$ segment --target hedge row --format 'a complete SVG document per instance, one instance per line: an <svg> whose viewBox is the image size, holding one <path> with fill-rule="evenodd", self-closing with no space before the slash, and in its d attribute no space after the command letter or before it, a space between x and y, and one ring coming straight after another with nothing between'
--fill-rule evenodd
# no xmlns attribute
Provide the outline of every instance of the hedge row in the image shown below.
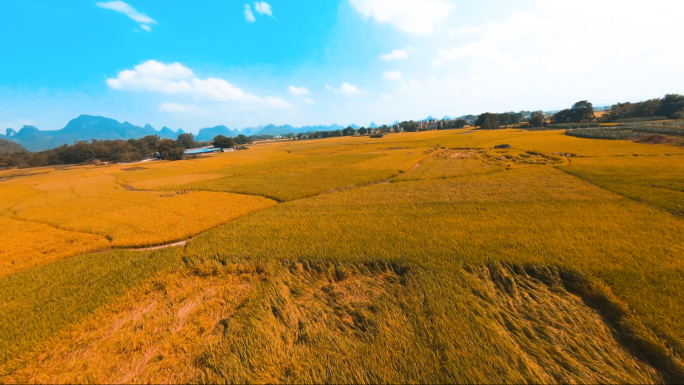
<svg viewBox="0 0 684 385"><path fill-rule="evenodd" d="M555 124L548 124L545 128L552 129L568 129L589 128L595 128L600 126L600 123L557 123Z"/></svg>
<svg viewBox="0 0 684 385"><path fill-rule="evenodd" d="M620 123L637 122L652 121L665 120L669 119L665 116L653 116L651 117L645 117L631 118L614 120L613 122Z"/></svg>

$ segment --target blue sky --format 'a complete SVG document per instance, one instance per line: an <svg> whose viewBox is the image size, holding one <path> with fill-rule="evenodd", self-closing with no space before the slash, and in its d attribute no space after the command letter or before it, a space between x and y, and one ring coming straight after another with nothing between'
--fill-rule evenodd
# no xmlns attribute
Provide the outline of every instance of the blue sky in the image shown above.
<svg viewBox="0 0 684 385"><path fill-rule="evenodd" d="M44 130L63 128L69 120L81 114L101 115L140 125L167 126L197 132L200 128L222 124L236 128L274 123L298 125L390 123L397 120L472 113L565 108L577 100L588 99L598 105L657 97L671 92L684 93L684 77L680 76L684 38L684 1L583 0L484 0L479 2L451 0L276 0L252 2L230 0L174 3L148 0L106 1L64 1L26 0L4 4L0 19L0 129L32 124Z"/></svg>

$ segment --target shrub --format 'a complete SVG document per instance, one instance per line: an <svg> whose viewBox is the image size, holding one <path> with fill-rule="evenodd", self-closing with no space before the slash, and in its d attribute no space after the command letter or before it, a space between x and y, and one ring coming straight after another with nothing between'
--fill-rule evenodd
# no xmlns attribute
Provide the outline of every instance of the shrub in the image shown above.
<svg viewBox="0 0 684 385"><path fill-rule="evenodd" d="M549 124L545 127L548 129L566 129L587 128L593 128L600 127L600 123L557 123L555 124Z"/></svg>
<svg viewBox="0 0 684 385"><path fill-rule="evenodd" d="M652 121L663 120L667 120L667 116L653 116L649 117L641 117L622 119L618 119L613 121L613 122L620 123L637 122Z"/></svg>
<svg viewBox="0 0 684 385"><path fill-rule="evenodd" d="M681 128L657 126L653 125L636 125L634 126L629 126L628 129L634 132L648 133L655 134L671 135L678 136L684 136L684 127Z"/></svg>
<svg viewBox="0 0 684 385"><path fill-rule="evenodd" d="M629 131L617 130L613 129L602 128L598 129L578 129L570 130L566 131L565 135L572 136L581 138L598 139L621 140L623 139L645 137L649 135L645 133L637 133Z"/></svg>

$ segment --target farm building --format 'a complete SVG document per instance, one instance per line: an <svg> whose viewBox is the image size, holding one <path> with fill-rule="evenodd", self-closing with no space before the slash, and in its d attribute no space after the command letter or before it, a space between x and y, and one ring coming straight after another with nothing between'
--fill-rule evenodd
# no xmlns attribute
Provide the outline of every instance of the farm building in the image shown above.
<svg viewBox="0 0 684 385"><path fill-rule="evenodd" d="M224 150L220 148L216 148L213 147L209 148L203 148L191 149L185 150L185 155L200 155L213 153L217 153L224 152Z"/></svg>

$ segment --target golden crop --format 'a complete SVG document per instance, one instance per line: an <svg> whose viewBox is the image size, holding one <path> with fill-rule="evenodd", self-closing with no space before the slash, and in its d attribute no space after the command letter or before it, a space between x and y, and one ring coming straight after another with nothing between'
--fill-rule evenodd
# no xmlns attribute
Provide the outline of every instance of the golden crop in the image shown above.
<svg viewBox="0 0 684 385"><path fill-rule="evenodd" d="M432 382L639 383L683 381L684 294L683 147L568 137L561 131L527 132L519 130L473 131L467 129L386 135L380 139L353 137L257 144L249 150L175 162L150 162L139 166L88 167L12 178L0 183L0 218L11 231L20 231L16 220L109 237L116 246L150 245L185 239L201 232L184 247L152 252L119 251L68 258L0 278L0 315L0 382L206 382L257 383L290 382L324 383ZM107 295L90 288L111 287ZM512 149L492 148L507 143Z"/></svg>
<svg viewBox="0 0 684 385"><path fill-rule="evenodd" d="M5 200L6 214L18 220L50 225L58 229L98 235L109 239L113 247L125 247L146 246L182 240L248 213L275 205L273 201L264 198L233 194L183 190L179 191L128 191L117 182L116 178L91 168L62 174L49 174L41 178L26 180L24 185L18 185L22 180L14 180L15 185L6 187L17 191ZM26 194L22 201L17 197L30 187L33 194ZM31 248L27 243L22 250L31 252Z"/></svg>
<svg viewBox="0 0 684 385"><path fill-rule="evenodd" d="M90 234L61 230L44 224L21 221L0 217L0 271L0 276L14 273L18 271L37 266L60 259L88 252L102 248L109 247L110 242L102 236Z"/></svg>

